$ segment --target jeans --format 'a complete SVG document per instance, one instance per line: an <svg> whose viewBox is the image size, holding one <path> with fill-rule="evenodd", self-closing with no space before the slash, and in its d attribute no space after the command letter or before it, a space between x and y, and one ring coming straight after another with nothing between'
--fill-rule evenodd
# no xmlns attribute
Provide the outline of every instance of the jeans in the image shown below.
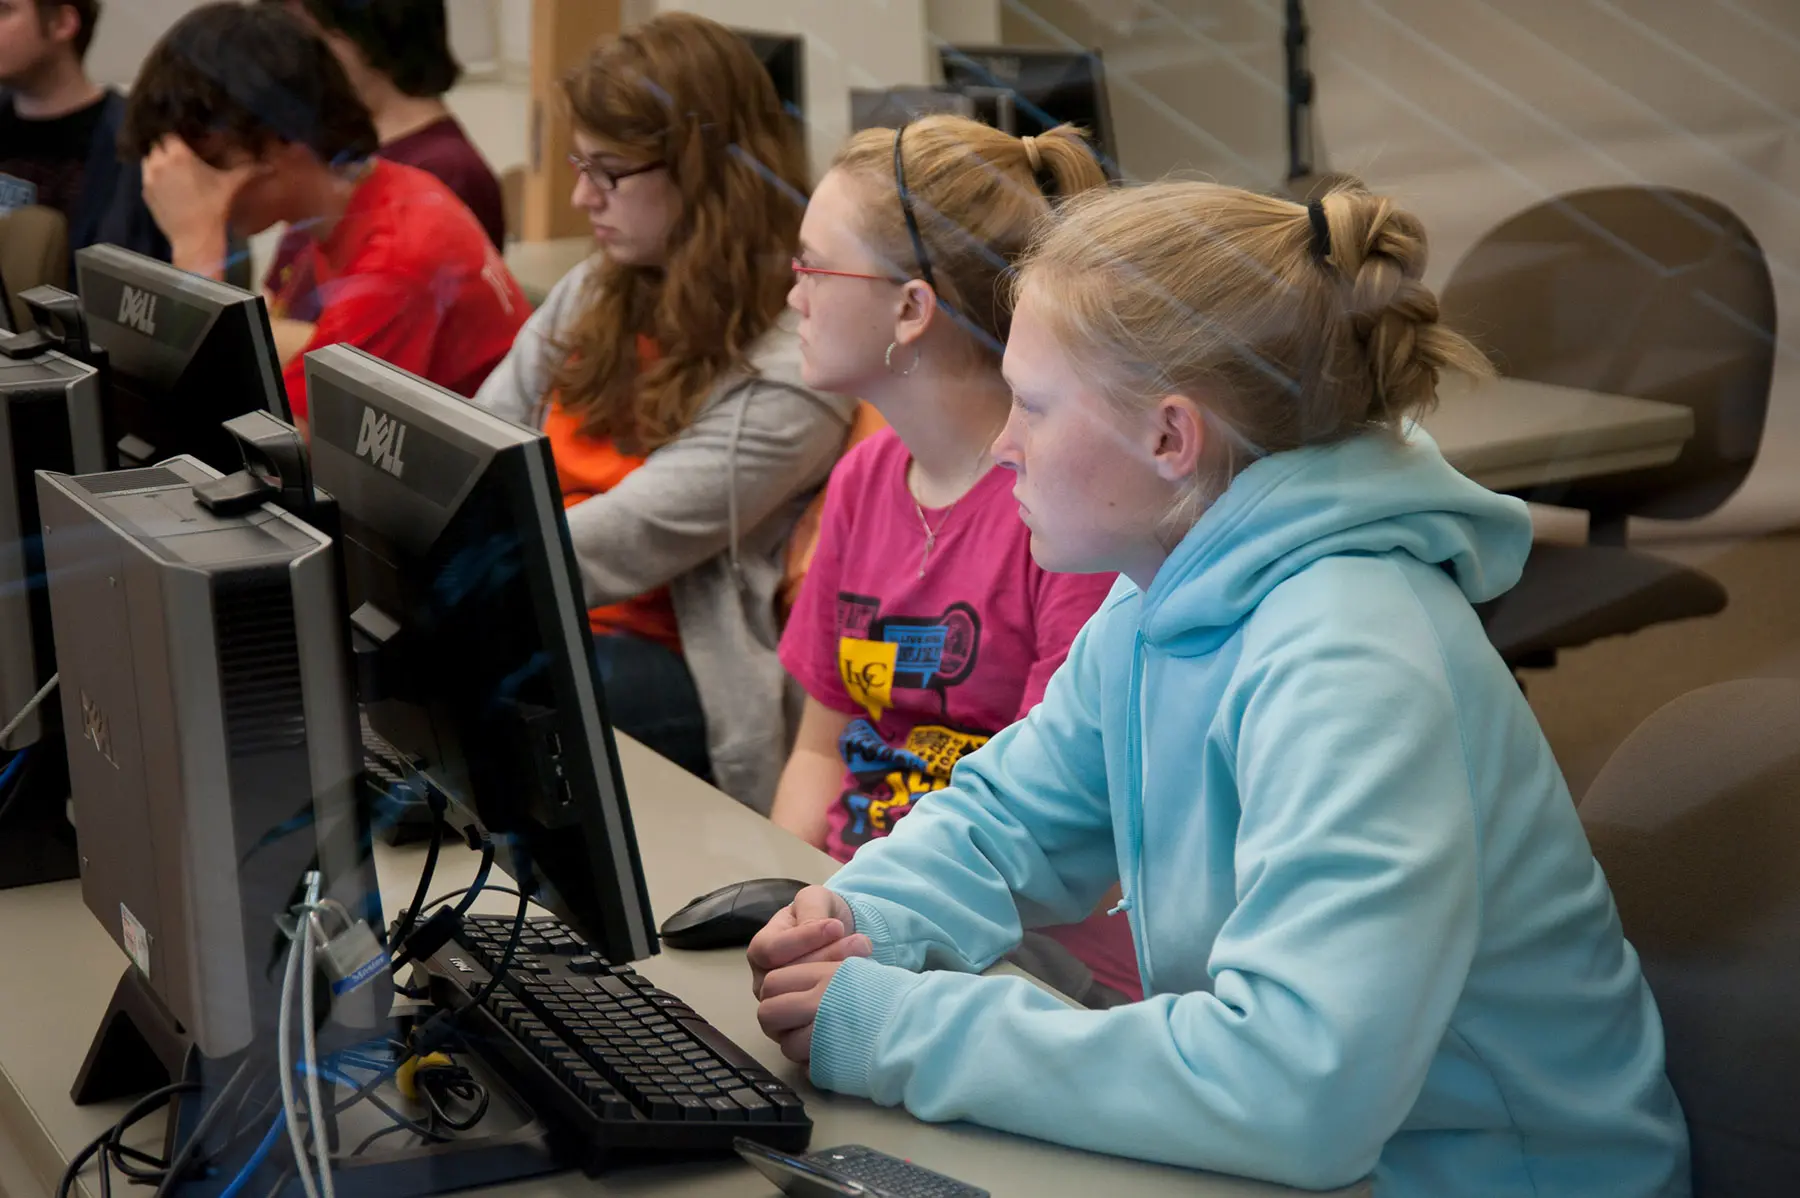
<svg viewBox="0 0 1800 1198"><path fill-rule="evenodd" d="M597 635L593 638L596 663L607 705L607 713L615 731L625 733L668 760L705 781L712 782L705 718L691 673L683 657L667 647L627 634Z"/></svg>

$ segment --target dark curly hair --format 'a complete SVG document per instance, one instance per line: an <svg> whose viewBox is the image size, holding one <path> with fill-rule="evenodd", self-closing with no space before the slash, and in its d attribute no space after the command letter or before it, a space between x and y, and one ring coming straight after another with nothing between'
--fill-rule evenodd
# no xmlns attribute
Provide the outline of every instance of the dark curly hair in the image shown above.
<svg viewBox="0 0 1800 1198"><path fill-rule="evenodd" d="M371 67L387 77L405 95L422 98L439 98L454 86L463 72L450 47L445 0L299 0L301 6L324 28L341 34L355 44Z"/></svg>
<svg viewBox="0 0 1800 1198"><path fill-rule="evenodd" d="M94 32L101 10L100 0L36 0L41 25L46 26L61 8L73 8L80 20L80 27L72 42L72 48L75 52L78 60L84 60L94 37Z"/></svg>
<svg viewBox="0 0 1800 1198"><path fill-rule="evenodd" d="M121 155L141 160L165 135L177 134L204 159L215 161L231 147L257 154L277 142L307 146L325 162L340 165L370 157L380 144L371 118L327 44L282 6L225 2L205 5L187 14L152 48L133 87L119 141Z"/></svg>

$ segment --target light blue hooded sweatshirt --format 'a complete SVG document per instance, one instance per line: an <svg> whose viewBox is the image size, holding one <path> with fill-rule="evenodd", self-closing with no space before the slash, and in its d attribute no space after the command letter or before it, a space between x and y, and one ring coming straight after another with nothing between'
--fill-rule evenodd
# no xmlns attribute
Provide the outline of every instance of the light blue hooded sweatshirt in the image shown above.
<svg viewBox="0 0 1800 1198"><path fill-rule="evenodd" d="M1079 636L1040 707L959 765L951 782L833 877L875 955L843 964L824 995L811 1039L813 1082L937 1121L962 1119L1091 1150L1323 1189L1372 1176L1382 1198L1638 1198L1689 1194L1686 1124L1665 1074L1661 1020L1539 725L1471 609L1516 583L1532 539L1527 509L1457 475L1422 432L1406 440L1386 434L1271 456L1247 468L1177 547L1144 594L1124 580ZM1107 1011L1071 1010L1021 978L973 976L1014 947L1024 928L1079 921L1117 880L1133 932L1147 1000Z"/></svg>

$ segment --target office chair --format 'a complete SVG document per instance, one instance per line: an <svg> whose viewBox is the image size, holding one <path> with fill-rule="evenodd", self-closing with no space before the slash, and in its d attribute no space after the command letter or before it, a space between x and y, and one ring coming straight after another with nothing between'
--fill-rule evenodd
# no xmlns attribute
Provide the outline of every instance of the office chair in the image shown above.
<svg viewBox="0 0 1800 1198"><path fill-rule="evenodd" d="M1596 778L1578 810L1612 890L1626 936L1636 950L1663 1017L1669 1076L1684 1108L1692 1140L1694 1198L1787 1198L1800 1175L1800 897L1800 679L1743 679L1698 689L1663 706L1628 737Z"/></svg>
<svg viewBox="0 0 1800 1198"><path fill-rule="evenodd" d="M1745 225L1720 204L1693 193L1658 187L1612 187L1573 192L1519 213L1486 235L1456 266L1442 293L1443 318L1480 344L1504 375L1599 392L1677 403L1693 410L1695 432L1676 461L1666 466L1582 479L1521 493L1527 500L1587 510L1591 515L1586 545L1537 544L1518 588L1481 609L1488 634L1512 668L1553 666L1557 651L1663 623L1715 614L1727 605L1726 590L1707 574L1626 547L1627 518L1694 519L1718 509L1747 476L1761 442L1773 370L1776 320L1773 287L1765 256Z"/></svg>
<svg viewBox="0 0 1800 1198"><path fill-rule="evenodd" d="M60 212L40 206L28 206L0 215L0 279L4 279L5 291L0 301L10 303L11 327L22 332L33 329L35 324L19 295L38 286L46 284L67 290L69 255L67 222Z"/></svg>

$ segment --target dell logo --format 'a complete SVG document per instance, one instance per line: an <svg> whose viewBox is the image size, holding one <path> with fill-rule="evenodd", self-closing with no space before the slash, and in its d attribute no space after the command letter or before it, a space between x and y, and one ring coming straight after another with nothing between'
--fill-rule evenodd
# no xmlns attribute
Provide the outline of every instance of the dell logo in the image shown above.
<svg viewBox="0 0 1800 1198"><path fill-rule="evenodd" d="M122 286L119 323L153 338L156 334L156 309L159 297L154 294L128 286Z"/></svg>
<svg viewBox="0 0 1800 1198"><path fill-rule="evenodd" d="M474 972L473 968L460 957L448 957L449 963L461 973L468 974Z"/></svg>
<svg viewBox="0 0 1800 1198"><path fill-rule="evenodd" d="M355 454L397 478L402 478L405 466L402 453L407 427L396 419L370 408L365 408L361 422Z"/></svg>
<svg viewBox="0 0 1800 1198"><path fill-rule="evenodd" d="M111 747L109 725L105 714L87 694L84 690L80 696L84 740L92 743L101 756L117 770L118 766Z"/></svg>

